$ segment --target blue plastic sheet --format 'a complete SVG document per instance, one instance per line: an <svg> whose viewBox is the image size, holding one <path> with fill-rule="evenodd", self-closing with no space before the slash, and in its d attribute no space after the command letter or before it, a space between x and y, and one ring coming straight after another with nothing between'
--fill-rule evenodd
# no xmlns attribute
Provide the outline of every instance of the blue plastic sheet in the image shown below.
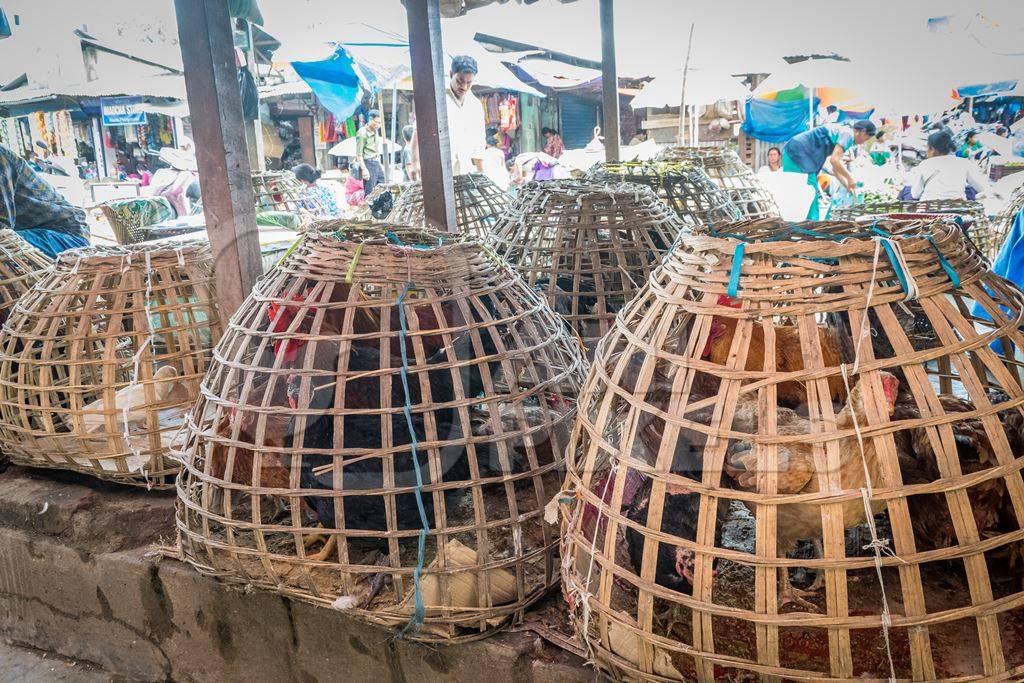
<svg viewBox="0 0 1024 683"><path fill-rule="evenodd" d="M313 62L292 62L293 67L298 75L305 81L322 104L335 116L340 119L346 119L359 108L363 95L374 91L368 87L364 88L364 83L354 59L344 48L338 48L332 56L327 59Z"/></svg>
<svg viewBox="0 0 1024 683"><path fill-rule="evenodd" d="M748 97L745 106L746 117L742 127L744 133L754 138L768 142L780 143L788 140L795 135L808 129L809 102L805 99L789 101L764 100ZM816 97L815 107L820 103Z"/></svg>
<svg viewBox="0 0 1024 683"><path fill-rule="evenodd" d="M1024 208L1016 216L1009 232L992 266L992 272L1009 280L1019 287L1024 286ZM973 307L973 314L979 318L991 321L991 316L984 310L980 304L975 303ZM999 339L990 345L997 351L1001 351L1001 344Z"/></svg>

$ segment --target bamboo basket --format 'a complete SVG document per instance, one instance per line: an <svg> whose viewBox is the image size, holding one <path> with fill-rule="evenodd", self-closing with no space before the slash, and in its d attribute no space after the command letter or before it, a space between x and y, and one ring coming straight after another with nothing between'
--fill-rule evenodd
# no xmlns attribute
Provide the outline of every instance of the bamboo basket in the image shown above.
<svg viewBox="0 0 1024 683"><path fill-rule="evenodd" d="M958 220L965 233L981 252L991 259L998 251L1001 245L985 212L984 207L980 202L963 200L931 200L927 201L903 201L868 203L831 211L830 218L836 220L848 220L871 221L883 215L891 218L902 219L921 217L939 218L948 217Z"/></svg>
<svg viewBox="0 0 1024 683"><path fill-rule="evenodd" d="M6 321L11 310L41 276L43 272L53 264L52 259L34 247L11 229L0 229L0 327Z"/></svg>
<svg viewBox="0 0 1024 683"><path fill-rule="evenodd" d="M501 215L509 207L510 197L482 173L454 175L455 217L458 231L482 238L491 230ZM414 182L408 184L406 189L397 200L388 220L398 223L426 227L426 219L424 213L422 183ZM440 226L428 226L436 229Z"/></svg>
<svg viewBox="0 0 1024 683"><path fill-rule="evenodd" d="M658 158L665 161L687 162L700 165L716 185L723 190L738 207L746 219L777 218L779 214L774 198L757 177L750 167L745 164L733 150L722 147L666 147Z"/></svg>
<svg viewBox="0 0 1024 683"><path fill-rule="evenodd" d="M719 227L743 219L742 213L725 192L718 187L698 165L690 163L656 161L652 162L625 162L596 164L587 174L587 179L604 182L627 182L645 185L653 189L664 202L691 228Z"/></svg>
<svg viewBox="0 0 1024 683"><path fill-rule="evenodd" d="M176 468L165 456L183 420L184 412L194 401L220 331L213 280L213 259L206 241L181 243L177 248L132 246L83 248L62 253L14 309L0 337L0 441L6 454L16 463L34 467L73 470L120 483L157 488L171 488Z"/></svg>
<svg viewBox="0 0 1024 683"><path fill-rule="evenodd" d="M229 324L188 424L178 482L179 556L205 574L349 612L369 622L399 628L415 616L416 568L422 566L423 623L404 632L404 638L443 642L477 637L522 618L524 610L557 582L557 531L542 521L543 507L559 488L565 448L585 365L577 345L543 299L484 247L435 232L376 224L328 224L309 234L298 249L261 281ZM421 500L428 529L417 546L424 523L416 509Z"/></svg>
<svg viewBox="0 0 1024 683"><path fill-rule="evenodd" d="M356 209L355 220L365 221L374 220L375 218L372 214L372 206L386 193L392 194L392 209L406 190L410 187L411 183L382 183L377 185L365 199L364 203ZM392 212L388 211L387 214L375 219L377 220L386 221Z"/></svg>
<svg viewBox="0 0 1024 683"><path fill-rule="evenodd" d="M319 200L305 192L303 184L289 171L252 172L252 181L256 212L280 211L292 213L307 219L323 216L326 210Z"/></svg>
<svg viewBox="0 0 1024 683"><path fill-rule="evenodd" d="M805 223L790 229L778 220L733 225L733 237L687 236L670 254L604 340L583 388L569 452L569 477L559 497L563 529L563 589L579 635L601 669L614 680L1021 680L1024 676L1022 542L1024 538L1024 398L1021 363L1013 357L1023 343L1024 293L987 270L983 256L949 222L878 222L883 235L854 223ZM818 571L825 587L784 605L782 579L805 588ZM978 304L995 322L973 314Z"/></svg>
<svg viewBox="0 0 1024 683"><path fill-rule="evenodd" d="M995 219L992 226L992 245L990 252L994 261L1010 233L1011 229L1016 218L1024 208L1024 184L1016 190L1003 210Z"/></svg>
<svg viewBox="0 0 1024 683"><path fill-rule="evenodd" d="M649 187L633 184L606 185L589 181L557 180L530 183L522 188L513 206L514 210L498 221L492 234L494 248L521 274L530 286L544 294L552 308L569 322L590 352L611 327L617 313L642 287L651 273L685 227L676 214L659 200Z"/></svg>

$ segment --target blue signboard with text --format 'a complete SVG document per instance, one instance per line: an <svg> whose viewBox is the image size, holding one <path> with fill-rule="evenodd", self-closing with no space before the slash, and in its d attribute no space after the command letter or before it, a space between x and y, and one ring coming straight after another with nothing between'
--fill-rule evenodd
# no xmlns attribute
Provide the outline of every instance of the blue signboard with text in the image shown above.
<svg viewBox="0 0 1024 683"><path fill-rule="evenodd" d="M105 126L143 125L147 123L146 114L142 111L143 97L112 97L110 98L101 98L101 105L102 121Z"/></svg>

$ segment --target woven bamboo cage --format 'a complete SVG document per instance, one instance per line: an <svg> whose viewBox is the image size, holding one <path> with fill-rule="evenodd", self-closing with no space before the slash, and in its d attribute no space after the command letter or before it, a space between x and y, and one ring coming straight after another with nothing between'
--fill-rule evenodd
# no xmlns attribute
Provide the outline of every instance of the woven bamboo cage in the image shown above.
<svg viewBox="0 0 1024 683"><path fill-rule="evenodd" d="M492 232L493 246L526 280L530 286L543 293L551 306L573 326L590 352L611 327L617 313L642 287L651 273L685 227L676 214L659 200L650 187L633 184L608 185L591 181L557 180L530 183L522 188L513 205L515 209L500 220Z"/></svg>
<svg viewBox="0 0 1024 683"><path fill-rule="evenodd" d="M354 218L361 221L375 220L387 220L396 203L405 191L410 187L411 183L382 183L377 185L365 199L364 203L358 207ZM391 197L390 204L391 210L387 209L388 203L381 203L384 195L389 193ZM378 216L373 215L375 205L380 207Z"/></svg>
<svg viewBox="0 0 1024 683"><path fill-rule="evenodd" d="M879 223L880 234L855 223L804 223L791 230L779 220L734 225L735 238L695 235L682 239L605 339L583 388L569 453L569 477L560 498L563 523L563 586L577 630L601 669L616 680L1021 680L1024 676L1022 542L1024 538L1024 419L1021 363L1014 356L1023 343L1024 293L986 269L983 258L951 223Z"/></svg>
<svg viewBox="0 0 1024 683"><path fill-rule="evenodd" d="M310 232L299 248L259 283L228 326L189 422L178 485L179 556L205 574L348 611L373 623L399 628L416 618L416 595L423 597L423 622L404 637L441 642L476 637L521 618L524 610L557 581L557 530L542 521L543 507L560 486L565 448L584 367L578 345L540 296L482 246L425 230L355 224L332 233ZM378 237L388 227L390 241Z"/></svg>
<svg viewBox="0 0 1024 683"><path fill-rule="evenodd" d="M454 175L455 217L459 231L479 237L485 236L509 206L510 196L484 175L479 173ZM395 222L417 226L426 226L423 201L422 184L418 182L410 183L398 199L388 219ZM429 226L435 228L440 226Z"/></svg>
<svg viewBox="0 0 1024 683"><path fill-rule="evenodd" d="M757 177L750 167L745 164L733 150L722 147L681 147L676 146L664 148L660 156L660 160L695 163L700 165L716 185L726 192L747 219L754 219L778 217L779 211L774 198Z"/></svg>
<svg viewBox="0 0 1024 683"><path fill-rule="evenodd" d="M252 182L257 212L279 211L297 214L301 217L315 217L324 215L326 210L319 200L305 192L304 185L289 171L252 172Z"/></svg>
<svg viewBox="0 0 1024 683"><path fill-rule="evenodd" d="M927 201L900 201L867 203L831 211L830 218L838 221L853 220L873 220L882 216L899 219L910 219L924 217L937 218L947 216L959 221L966 234L983 253L991 259L1001 246L993 231L993 227L988 219L983 206L980 202L963 200L929 200Z"/></svg>
<svg viewBox="0 0 1024 683"><path fill-rule="evenodd" d="M27 292L30 288L41 276L43 271L52 265L52 260L21 237L13 230L0 228L0 326L4 323L13 307Z"/></svg>
<svg viewBox="0 0 1024 683"><path fill-rule="evenodd" d="M994 219L992 226L992 246L990 250L993 260L998 253L1009 234L1016 218L1024 209L1024 184L1013 193L1005 208Z"/></svg>
<svg viewBox="0 0 1024 683"><path fill-rule="evenodd" d="M682 220L693 228L717 227L743 219L743 214L724 191L719 188L698 165L691 163L655 161L651 162L625 162L596 164L587 174L587 179L604 182L627 182L645 185L652 188L658 195Z"/></svg>
<svg viewBox="0 0 1024 683"><path fill-rule="evenodd" d="M121 483L158 488L172 487L175 467L166 454L187 409L193 403L220 331L213 280L213 258L206 242L183 242L175 248L134 246L85 248L64 252L14 309L0 337L0 441L6 454L16 463L36 467L74 470Z"/></svg>

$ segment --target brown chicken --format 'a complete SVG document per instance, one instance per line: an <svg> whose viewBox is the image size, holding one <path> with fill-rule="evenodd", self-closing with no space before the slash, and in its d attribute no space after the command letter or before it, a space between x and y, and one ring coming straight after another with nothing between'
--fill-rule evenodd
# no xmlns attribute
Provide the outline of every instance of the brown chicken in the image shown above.
<svg viewBox="0 0 1024 683"><path fill-rule="evenodd" d="M957 535L944 493L910 495L908 504L918 552L947 547L957 544ZM975 524L982 538L1004 528L1015 528L1014 514L1005 484L1001 477L983 482L967 489ZM905 484L920 484L935 481L941 477L935 454L926 427L917 427L895 433L902 476ZM964 474L970 474L998 465L991 443L980 418L966 418L950 423L961 469ZM1008 410L999 414L1013 453L1019 453L1022 444L1021 417L1018 410ZM916 420L921 418L921 413L912 397L901 394L893 415L893 420ZM939 401L946 415L975 411L972 401L948 395L939 395ZM993 402L1002 402L1009 399L1004 395L991 395Z"/></svg>
<svg viewBox="0 0 1024 683"><path fill-rule="evenodd" d="M814 461L814 449L811 444L795 441L777 446L778 458L777 486L780 494L807 494L820 492L819 474ZM798 541L820 539L822 535L821 505L798 503L777 506L777 552L783 555L794 550ZM872 439L863 440L863 460L856 436L848 436L839 443L839 482L843 490L856 490L865 486L865 468L873 483L879 481L880 471ZM736 488L749 491L758 491L757 450L748 442L739 442L732 447L726 458L725 471L734 479ZM864 382L859 382L852 390L845 406L836 416L836 430L852 430L855 422L862 427L868 426L863 393ZM810 422L793 411L779 408L777 434L798 436L812 433ZM756 433L756 399L741 400L732 429L738 431ZM802 597L808 593L795 589L790 583L788 571L780 571L782 587L780 594L784 602L794 602L813 612L818 609ZM860 497L842 503L844 526L850 528L866 522L864 506ZM882 384L890 416L895 405L899 382L891 373L882 372Z"/></svg>
<svg viewBox="0 0 1024 683"><path fill-rule="evenodd" d="M775 368L776 372L793 372L805 369L798 327L792 325L775 325L775 345L776 349ZM720 365L726 364L737 327L738 318L714 316L708 338L701 359ZM840 366L841 360L838 336L836 330L824 325L817 326L824 367L833 368ZM765 339L761 325L753 324L744 368L749 371L764 371ZM803 383L794 381L782 382L778 387L777 394L779 405L794 407L806 403L807 392ZM832 400L841 401L845 396L845 386L841 376L832 376L827 380ZM718 298L718 305L740 308L740 304L729 297L723 295Z"/></svg>

